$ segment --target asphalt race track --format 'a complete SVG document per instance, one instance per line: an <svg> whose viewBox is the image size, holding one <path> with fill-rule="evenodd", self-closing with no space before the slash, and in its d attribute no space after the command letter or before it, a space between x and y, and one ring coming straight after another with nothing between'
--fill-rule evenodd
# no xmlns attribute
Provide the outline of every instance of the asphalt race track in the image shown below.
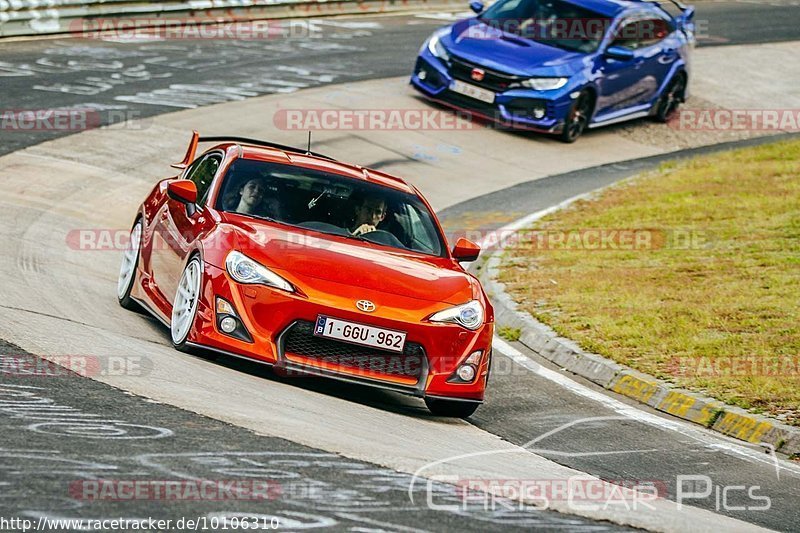
<svg viewBox="0 0 800 533"><path fill-rule="evenodd" d="M0 173L6 193L0 196L0 234L7 246L0 254L0 472L0 517L44 518L213 518L229 525L236 519L278 520L285 530L318 529L369 531L623 530L636 527L658 530L742 530L762 528L798 532L797 503L800 499L800 466L750 446L677 421L610 395L559 371L517 345L496 341L497 365L487 402L468 422L432 417L419 401L384 392L313 379L280 378L257 364L204 354L187 356L170 349L168 334L154 319L122 311L114 300L117 254L79 254L65 246L65 235L78 228L124 228L137 201L187 139L175 139L177 127L194 128L196 110L209 105L246 106L251 98L267 95L289 99L315 87L335 93L341 84L406 75L422 41L448 18L444 15L348 18L299 22L291 28L301 36L272 43L141 41L54 38L0 42L2 109L95 108L102 123L145 119L147 132L96 130L66 138L74 132L0 132ZM454 486L432 479L438 475L553 480L584 472L610 482L648 481L664 489L658 508L556 512L501 499L488 509L481 500L465 507ZM447 228L464 228L468 219L480 217L481 228L497 227L510 220L489 214L535 211L649 168L666 155L496 187L495 192L449 203L437 192L431 197ZM700 2L697 18L709 22L699 44L711 47L800 39L800 7L789 1L763 2ZM268 499L127 500L85 497L86 483L98 479L195 482L199 480L270 480ZM675 507L678 475L706 475L715 488L746 486L771 500L767 511L741 491L723 505L715 496L694 499L680 512ZM343 134L324 141L362 155L359 161L391 163L391 155L359 134ZM35 354L91 356L98 364L89 379L65 372ZM13 371L22 359L53 376L21 376ZM259 117L241 117L242 128L254 129ZM376 95L366 95L351 106L366 108ZM118 143L134 137L142 140L136 147ZM489 147L504 135L493 131ZM264 131L275 127L267 113Z"/></svg>
<svg viewBox="0 0 800 533"><path fill-rule="evenodd" d="M120 39L58 38L0 43L0 78L3 90L3 107L11 109L39 109L63 106L98 108L103 123L140 118L200 105L236 100L256 95L289 92L324 84L409 75L417 50L434 29L446 23L448 18L425 15L420 17L381 17L346 19L319 19L314 22L298 21L287 23L286 32L295 38L276 38L274 42L232 41L150 41L116 42ZM788 0L773 2L702 2L697 13L699 46L783 41L797 39L800 10ZM2 132L0 136L0 155L70 132Z"/></svg>

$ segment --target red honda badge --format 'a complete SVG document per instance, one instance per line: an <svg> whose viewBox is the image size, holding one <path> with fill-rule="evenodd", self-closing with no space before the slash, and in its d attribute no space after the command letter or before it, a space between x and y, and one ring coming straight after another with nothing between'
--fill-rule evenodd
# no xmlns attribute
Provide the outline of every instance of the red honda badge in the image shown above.
<svg viewBox="0 0 800 533"><path fill-rule="evenodd" d="M471 78L476 81L481 81L483 80L485 75L485 71L481 69L477 68L473 68L471 72Z"/></svg>

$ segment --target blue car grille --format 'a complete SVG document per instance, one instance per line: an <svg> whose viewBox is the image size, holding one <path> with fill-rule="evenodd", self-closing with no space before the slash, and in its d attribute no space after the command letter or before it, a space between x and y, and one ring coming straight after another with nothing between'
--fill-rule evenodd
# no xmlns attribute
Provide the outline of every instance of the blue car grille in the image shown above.
<svg viewBox="0 0 800 533"><path fill-rule="evenodd" d="M482 66L454 56L451 56L450 68L449 72L453 77L495 92L502 92L508 89L510 84L514 82L519 81L521 77L491 70ZM472 71L477 68L484 72L484 76L482 80L478 81L472 78Z"/></svg>

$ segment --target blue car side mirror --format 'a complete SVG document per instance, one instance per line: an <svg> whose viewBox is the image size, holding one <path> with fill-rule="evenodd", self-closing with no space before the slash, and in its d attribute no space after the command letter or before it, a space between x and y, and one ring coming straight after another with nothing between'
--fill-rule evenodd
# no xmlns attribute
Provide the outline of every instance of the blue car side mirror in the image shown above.
<svg viewBox="0 0 800 533"><path fill-rule="evenodd" d="M484 3L476 0L469 3L469 8L470 6L471 10L477 14L480 14L484 9Z"/></svg>
<svg viewBox="0 0 800 533"><path fill-rule="evenodd" d="M621 61L628 61L633 60L635 55L633 50L619 46L611 46L605 50L604 55L609 58Z"/></svg>

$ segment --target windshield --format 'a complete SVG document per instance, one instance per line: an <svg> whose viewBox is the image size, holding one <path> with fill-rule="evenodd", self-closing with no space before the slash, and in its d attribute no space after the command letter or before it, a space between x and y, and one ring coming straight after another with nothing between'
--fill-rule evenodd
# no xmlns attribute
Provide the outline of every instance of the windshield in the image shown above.
<svg viewBox="0 0 800 533"><path fill-rule="evenodd" d="M612 19L562 0L500 0L478 17L482 22L494 28L538 42L563 49L588 53L597 51L607 30L612 23Z"/></svg>
<svg viewBox="0 0 800 533"><path fill-rule="evenodd" d="M445 247L432 215L422 201L416 195L334 174L295 166L244 159L236 159L226 173L216 205L218 210L271 220L311 230L365 241L394 248L438 256L444 255Z"/></svg>

